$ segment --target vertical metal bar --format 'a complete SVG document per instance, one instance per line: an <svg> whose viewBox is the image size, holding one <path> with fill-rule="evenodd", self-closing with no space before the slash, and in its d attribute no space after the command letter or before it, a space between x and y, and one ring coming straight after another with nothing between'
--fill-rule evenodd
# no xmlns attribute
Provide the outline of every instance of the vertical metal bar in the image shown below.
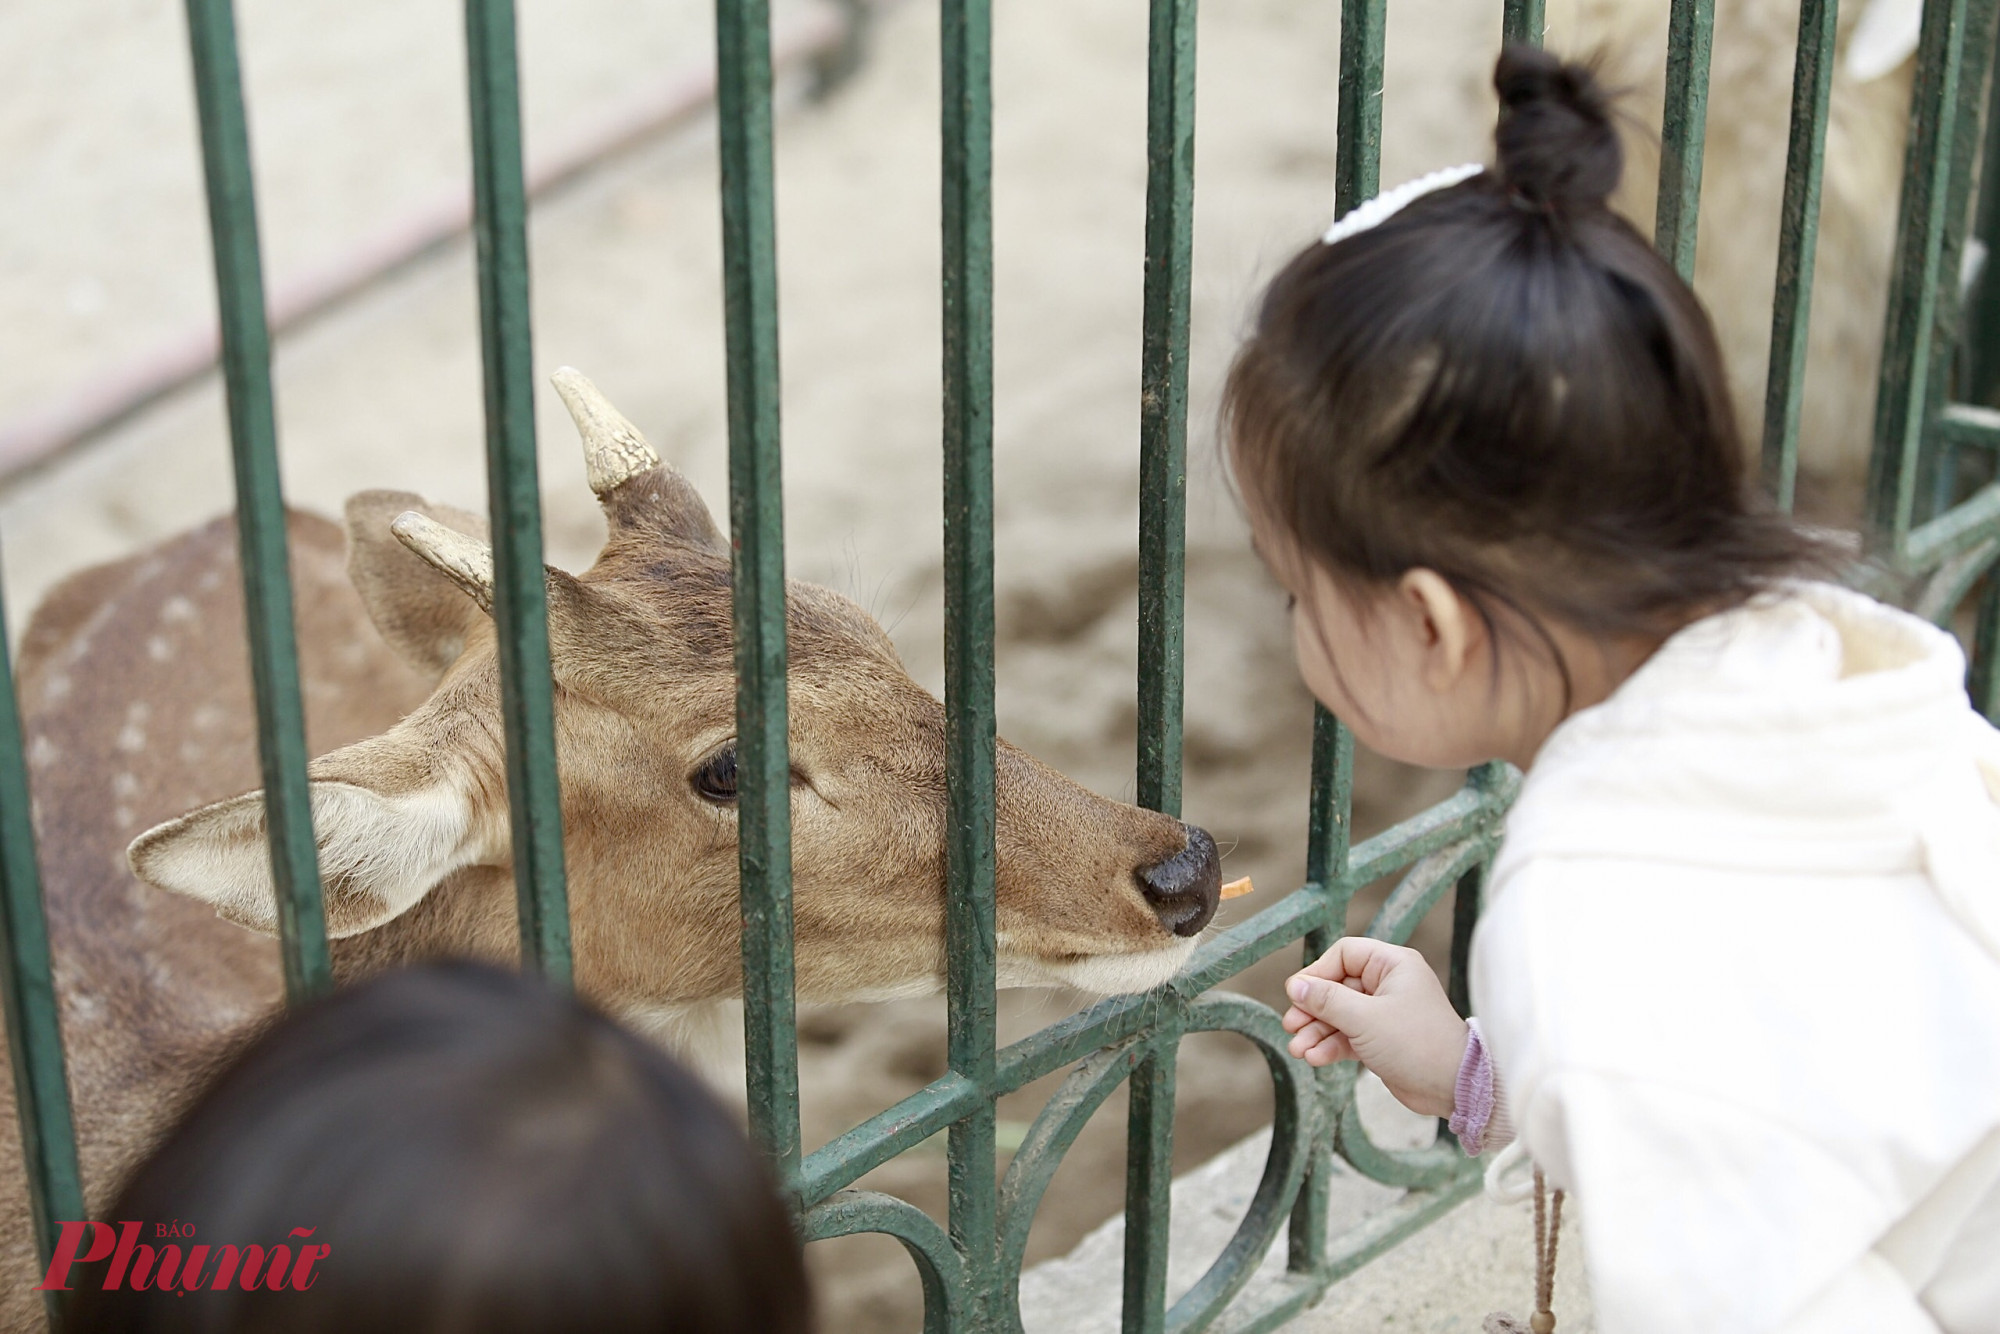
<svg viewBox="0 0 2000 1334"><path fill-rule="evenodd" d="M951 1069L990 1090L995 1072L995 773L992 432L991 0L944 0L941 13L944 495L948 824L946 934L948 956L949 1060ZM995 1103L989 1094L976 1112L951 1127L948 1146L949 1232L967 1262L968 1289L981 1307L1002 1287L997 1275Z"/></svg>
<svg viewBox="0 0 2000 1334"><path fill-rule="evenodd" d="M2000 726L2000 568L1988 572L1978 607L1968 685L1972 706L1992 722Z"/></svg>
<svg viewBox="0 0 2000 1334"><path fill-rule="evenodd" d="M1798 436L1807 359L1810 312L1838 13L1837 0L1801 0L1786 173L1781 210L1781 232L1765 403L1762 454L1764 480L1782 509L1790 512L1795 500Z"/></svg>
<svg viewBox="0 0 2000 1334"><path fill-rule="evenodd" d="M1148 165L1142 387L1140 418L1141 466L1137 796L1139 804L1178 817L1181 809L1185 561L1187 369L1192 241L1197 0L1152 0L1149 56Z"/></svg>
<svg viewBox="0 0 2000 1334"><path fill-rule="evenodd" d="M1957 353L1961 345L1962 263L1971 215L1972 189L1981 142L1980 127L1987 73L1993 54L1994 0L1974 0L1968 5L1955 98L1947 112L1954 118L1939 265L1942 286L1933 311L1934 346L1949 350L1946 358L1935 362L1926 384L1925 423L1936 420L1954 387ZM1921 450L1919 496L1928 490L1930 503L1925 517L1935 517L1953 505L1959 480L1958 449L1950 437L1939 438L1927 429Z"/></svg>
<svg viewBox="0 0 2000 1334"><path fill-rule="evenodd" d="M1353 889L1344 883L1350 851L1354 744L1353 734L1321 705L1314 712L1306 881L1308 887L1329 900L1328 923L1306 933L1303 956L1308 963L1323 953L1343 933L1346 906ZM1328 1248L1331 1169L1330 1123L1322 1117L1321 1131L1312 1138L1307 1174L1292 1211L1288 1235L1288 1269L1297 1272L1312 1272L1322 1267ZM1336 1092L1334 1074L1322 1070L1318 1079L1320 1111L1329 1112Z"/></svg>
<svg viewBox="0 0 2000 1334"><path fill-rule="evenodd" d="M717 22L733 578L733 619L737 681L739 866L749 1106L752 1126L788 1187L796 1177L800 1150L793 959L786 602L784 566L769 20L767 0L717 0Z"/></svg>
<svg viewBox="0 0 2000 1334"><path fill-rule="evenodd" d="M1314 709L1306 884L1331 889L1346 875L1351 839L1351 807L1355 741L1351 732L1321 705ZM1337 935L1341 925L1337 920L1328 926Z"/></svg>
<svg viewBox="0 0 2000 1334"><path fill-rule="evenodd" d="M1884 349L1868 490L1868 517L1873 541L1895 554L1903 551L1912 522L1920 456L1931 401L1929 383L1935 349L1935 318L1943 267L1956 119L1950 112L1957 103L1969 0L1937 0L1925 5L1914 84L1896 243L1885 321Z"/></svg>
<svg viewBox="0 0 2000 1334"><path fill-rule="evenodd" d="M1482 863L1460 879L1455 891L1453 910L1453 930L1450 948L1447 988L1448 998L1461 1015L1469 1015L1471 1011L1469 984L1469 961L1471 941L1480 911L1487 866Z"/></svg>
<svg viewBox="0 0 2000 1334"><path fill-rule="evenodd" d="M1960 473L1958 449L1952 440L1927 433L1923 458L1920 464L1920 496L1928 492L1929 505L1923 512L1926 517L1936 517L1951 507L1958 492ZM1945 377L1933 377L1934 388L1937 380Z"/></svg>
<svg viewBox="0 0 2000 1334"><path fill-rule="evenodd" d="M1460 878L1454 893L1447 985L1448 999L1460 1015L1469 1017L1472 1013L1469 984L1469 962L1471 942L1481 908L1487 865L1481 864ZM1448 1117L1439 1117L1438 1133L1441 1138L1452 1139Z"/></svg>
<svg viewBox="0 0 2000 1334"><path fill-rule="evenodd" d="M1324 1267L1331 1238L1330 1216L1333 1157L1331 1142L1333 1127L1329 1120L1321 1118L1316 1132L1308 1142L1308 1166L1292 1208L1287 1235L1287 1270L1294 1273L1312 1273ZM1319 1079L1321 1104L1328 1103L1327 1081Z"/></svg>
<svg viewBox="0 0 2000 1334"><path fill-rule="evenodd" d="M1387 0L1342 0L1336 158L1335 217L1374 196L1378 191Z"/></svg>
<svg viewBox="0 0 2000 1334"><path fill-rule="evenodd" d="M1503 11L1503 43L1524 43L1540 47L1544 43L1546 29L1544 0L1505 0Z"/></svg>
<svg viewBox="0 0 2000 1334"><path fill-rule="evenodd" d="M51 1258L57 1220L82 1220L85 1216L41 882L35 848L30 789L24 758L23 735L5 634L0 634L0 985L34 1237L42 1266ZM60 1330L58 1293L47 1294L50 1328ZM4 607L0 607L0 626L5 624Z"/></svg>
<svg viewBox="0 0 2000 1334"><path fill-rule="evenodd" d="M278 471L269 350L250 152L230 0L186 0L220 319L223 367L234 465L239 551L282 961L288 997L295 1002L330 990L331 977L306 771L307 759L286 541L286 521Z"/></svg>
<svg viewBox="0 0 2000 1334"><path fill-rule="evenodd" d="M1334 216L1339 217L1378 193L1379 183L1386 19L1386 0L1342 0ZM1353 741L1350 731L1320 705L1314 713L1307 883L1330 888L1345 872L1350 836ZM1335 919L1326 929L1309 933L1305 942L1309 958L1326 949L1340 933L1342 923Z"/></svg>
<svg viewBox="0 0 2000 1334"><path fill-rule="evenodd" d="M1655 246L1685 281L1693 282L1710 69L1714 0L1671 0L1661 158L1656 213Z"/></svg>
<svg viewBox="0 0 2000 1334"><path fill-rule="evenodd" d="M1342 0L1334 216L1340 217L1378 192L1386 20L1386 0ZM1345 877L1351 843L1352 780L1354 745L1352 733L1321 705L1314 710L1306 881L1330 901L1327 924L1306 933L1303 956L1310 963L1343 933L1346 905L1351 889L1338 883ZM1314 1133L1307 1172L1292 1210L1288 1235L1288 1268L1295 1272L1315 1272L1324 1267L1328 1244L1332 1159L1329 1133ZM1340 1075L1324 1070L1316 1081L1319 1131L1328 1132ZM1526 0L1520 21L1527 25L1540 0Z"/></svg>
<svg viewBox="0 0 2000 1334"><path fill-rule="evenodd" d="M1192 244L1197 0L1151 0L1148 63L1148 174L1140 431L1141 467L1137 798L1140 804L1178 817L1181 811L1184 648L1187 370ZM1167 1021L1132 1076L1128 1117L1126 1220L1122 1327L1129 1334L1159 1334L1164 1328L1170 1213L1177 1034Z"/></svg>
<svg viewBox="0 0 2000 1334"><path fill-rule="evenodd" d="M1175 1095L1177 1030L1172 1018L1164 1020L1130 1081L1125 1212L1126 1219L1121 1334L1164 1334L1172 1175L1172 1133Z"/></svg>
<svg viewBox="0 0 2000 1334"><path fill-rule="evenodd" d="M543 564L534 422L526 214L513 0L466 0L475 215L490 517L494 541L494 600L518 914L524 964L561 986L570 983L571 965L550 663L546 576Z"/></svg>
<svg viewBox="0 0 2000 1334"><path fill-rule="evenodd" d="M1966 373L1962 399L1988 407L2000 402L2000 78L1991 78L1988 84L1982 163L1979 173L1979 199L1974 232L1985 249L1981 270L1968 297L1971 307L1966 317L1964 344Z"/></svg>

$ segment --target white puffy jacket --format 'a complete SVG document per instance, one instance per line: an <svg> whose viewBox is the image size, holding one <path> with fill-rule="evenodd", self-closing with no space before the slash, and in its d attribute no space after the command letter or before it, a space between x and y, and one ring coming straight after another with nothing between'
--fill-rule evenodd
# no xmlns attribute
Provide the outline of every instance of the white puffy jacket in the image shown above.
<svg viewBox="0 0 2000 1334"><path fill-rule="evenodd" d="M1607 1334L2000 1333L2000 736L1968 708L1957 642L1928 624L1840 588L1814 583L1697 622L1673 637L1608 700L1565 721L1539 754L1510 815L1473 950L1473 997L1519 1133L1533 1159L1576 1196L1600 1328Z"/></svg>

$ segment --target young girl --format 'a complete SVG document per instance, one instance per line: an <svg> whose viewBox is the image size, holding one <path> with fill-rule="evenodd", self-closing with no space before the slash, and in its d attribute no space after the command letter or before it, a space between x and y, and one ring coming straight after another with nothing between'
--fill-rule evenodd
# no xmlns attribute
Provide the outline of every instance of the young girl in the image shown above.
<svg viewBox="0 0 2000 1334"><path fill-rule="evenodd" d="M287 1015L222 1075L126 1186L108 1218L121 1237L85 1253L65 1285L75 1295L65 1330L97 1334L514 1334L567 1329L603 1334L810 1334L811 1306L800 1243L765 1166L722 1107L666 1054L581 1003L518 974L470 964L436 964L376 977ZM172 1262L158 1236L172 1228Z"/></svg>
<svg viewBox="0 0 2000 1334"><path fill-rule="evenodd" d="M1477 1024L1461 1020L1419 954L1366 939L1345 939L1289 983L1294 1053L1316 1065L1356 1058L1415 1111L1451 1116L1474 1152L1515 1132L1555 1185L1576 1193L1600 1328L1610 1333L2000 1331L2000 738L1968 708L1959 647L1931 625L1804 574L1832 567L1830 554L1755 499L1710 323L1689 289L1607 202L1623 167L1607 101L1587 70L1518 48L1500 59L1497 165L1428 177L1346 219L1276 278L1230 376L1225 413L1233 464L1262 556L1293 597L1296 650L1304 681L1368 746L1412 764L1456 767L1502 758L1526 771L1491 878L1471 960Z"/></svg>

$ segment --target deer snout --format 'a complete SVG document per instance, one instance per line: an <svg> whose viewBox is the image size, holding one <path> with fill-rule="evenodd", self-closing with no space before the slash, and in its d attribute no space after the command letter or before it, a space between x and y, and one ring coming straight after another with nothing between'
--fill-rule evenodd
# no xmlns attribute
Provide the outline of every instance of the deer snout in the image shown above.
<svg viewBox="0 0 2000 1334"><path fill-rule="evenodd" d="M1214 840L1205 829L1186 825L1186 847L1167 860L1136 872L1141 891L1163 925L1176 936L1191 937L1200 933L1212 919L1218 904L1220 881L1219 855Z"/></svg>

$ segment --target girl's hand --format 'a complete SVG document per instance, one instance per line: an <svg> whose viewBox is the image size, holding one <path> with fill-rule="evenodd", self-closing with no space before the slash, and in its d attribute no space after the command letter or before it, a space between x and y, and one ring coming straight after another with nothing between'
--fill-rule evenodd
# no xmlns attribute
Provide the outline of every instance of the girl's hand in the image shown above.
<svg viewBox="0 0 2000 1334"><path fill-rule="evenodd" d="M1294 1003L1281 1022L1293 1036L1289 1051L1316 1067L1354 1058L1378 1076L1402 1104L1420 1114L1447 1116L1454 1112L1456 1079L1468 1038L1466 1023L1454 1010L1434 972L1416 950L1365 937L1346 937L1287 982L1287 992Z"/></svg>

